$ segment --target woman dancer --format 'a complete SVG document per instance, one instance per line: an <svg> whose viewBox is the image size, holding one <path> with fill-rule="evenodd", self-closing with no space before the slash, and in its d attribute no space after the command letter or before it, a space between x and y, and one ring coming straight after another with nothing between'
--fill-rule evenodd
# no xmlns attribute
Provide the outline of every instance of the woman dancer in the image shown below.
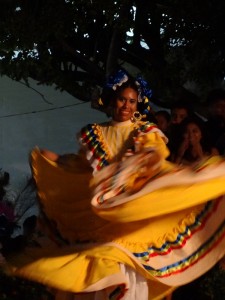
<svg viewBox="0 0 225 300"><path fill-rule="evenodd" d="M195 169L181 168L166 161L169 152L166 146L167 139L155 125L142 120L149 110L149 99L151 92L148 88L145 81L140 78L133 79L121 70L116 76L109 78L106 91L99 101L113 119L103 124L91 124L82 129L80 135L81 150L78 155L59 156L53 153L36 149L32 152L31 163L34 177L36 181L41 204L46 215L69 245L62 247L55 247L26 253L26 263L18 260L15 263L14 274L38 281L61 291L57 298L70 297L92 299L160 299L171 292L176 287L187 283L195 279L211 268L225 253L225 208L224 193L225 165L222 159L215 157L201 162Z"/></svg>

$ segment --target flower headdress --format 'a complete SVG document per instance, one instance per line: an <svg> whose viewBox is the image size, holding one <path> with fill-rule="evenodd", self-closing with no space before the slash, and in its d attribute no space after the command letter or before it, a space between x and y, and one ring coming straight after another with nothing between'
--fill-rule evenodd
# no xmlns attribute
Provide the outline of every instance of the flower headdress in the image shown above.
<svg viewBox="0 0 225 300"><path fill-rule="evenodd" d="M138 75L136 78L135 82L138 88L138 101L139 103L143 103L143 110L142 115L148 115L149 111L150 111L150 100L149 100L152 96L152 91L149 87L147 81L142 78L142 76Z"/></svg>
<svg viewBox="0 0 225 300"><path fill-rule="evenodd" d="M124 83L128 81L128 76L126 72L120 69L115 75L116 76L110 76L106 84L107 89L108 88L112 88L115 92L116 90L116 89Z"/></svg>
<svg viewBox="0 0 225 300"><path fill-rule="evenodd" d="M147 98L151 98L152 96L152 91L149 87L147 81L146 81L141 77L143 76L138 75L135 82L138 88L139 93L138 98L138 102L142 102Z"/></svg>
<svg viewBox="0 0 225 300"><path fill-rule="evenodd" d="M141 105L141 114L143 118L145 116L149 113L150 109L150 102L149 100L152 96L152 91L149 87L147 81L146 81L141 77L143 76L138 75L134 80L135 83L137 87L138 93L138 102L140 107ZM125 83L131 78L124 70L120 69L116 72L116 74L109 77L105 87L114 91L115 91ZM98 103L100 106L104 106L104 104L102 98L99 98Z"/></svg>

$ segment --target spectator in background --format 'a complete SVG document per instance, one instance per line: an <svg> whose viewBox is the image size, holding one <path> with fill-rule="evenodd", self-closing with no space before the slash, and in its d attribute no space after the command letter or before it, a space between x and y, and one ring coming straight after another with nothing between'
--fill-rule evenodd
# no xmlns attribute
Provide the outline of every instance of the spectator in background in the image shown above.
<svg viewBox="0 0 225 300"><path fill-rule="evenodd" d="M181 99L176 101L171 108L171 118L170 125L167 132L168 136L167 136L169 140L168 147L171 153L170 157L167 159L172 160L172 154L175 153L178 144L180 144L180 136L181 138L180 126L181 122L188 117L190 117L194 115L192 107L188 102Z"/></svg>
<svg viewBox="0 0 225 300"><path fill-rule="evenodd" d="M181 123L184 119L193 115L193 109L191 105L191 104L186 101L180 100L178 100L172 105L171 110L171 124L176 125Z"/></svg>
<svg viewBox="0 0 225 300"><path fill-rule="evenodd" d="M218 150L220 155L224 156L225 154L225 131L218 139L215 145L216 145L216 147Z"/></svg>
<svg viewBox="0 0 225 300"><path fill-rule="evenodd" d="M208 95L206 103L207 104L208 112L208 119L206 123L207 129L207 133L208 131L210 141L213 145L217 145L222 137L225 133L225 90L223 89L213 89Z"/></svg>
<svg viewBox="0 0 225 300"><path fill-rule="evenodd" d="M174 154L173 160L175 163L188 165L197 163L205 157L216 155L220 154L217 149L211 145L207 138L204 121L197 117L193 117L191 118L186 118L181 124L181 141L179 145L177 145L177 150Z"/></svg>
<svg viewBox="0 0 225 300"><path fill-rule="evenodd" d="M170 125L171 117L170 113L168 111L164 110L160 110L156 112L155 115L156 122L160 130L167 136L168 134L168 130Z"/></svg>

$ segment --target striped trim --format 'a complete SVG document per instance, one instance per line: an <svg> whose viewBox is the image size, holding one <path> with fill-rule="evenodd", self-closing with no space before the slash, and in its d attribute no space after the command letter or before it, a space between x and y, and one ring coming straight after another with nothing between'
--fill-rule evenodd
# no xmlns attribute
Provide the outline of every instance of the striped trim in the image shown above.
<svg viewBox="0 0 225 300"><path fill-rule="evenodd" d="M80 140L81 144L85 146L89 151L89 156L88 160L95 161L95 163L92 163L95 169L99 171L100 170L104 167L108 165L111 159L110 157L110 153L107 145L107 141L105 141L102 135L101 129L99 125L95 124L88 124L88 125L81 129ZM136 132L140 131L144 133L147 133L153 130L158 130L157 126L155 124L147 122L143 124L143 122L142 122L136 127L132 129L138 131ZM91 157L90 155L91 152Z"/></svg>
<svg viewBox="0 0 225 300"><path fill-rule="evenodd" d="M202 229L205 224L209 218L211 216L212 212L216 210L219 204L217 201L209 201L205 206L203 210L196 216L195 221L193 224L186 226L185 230L181 233L178 234L176 240L172 241L168 241L163 244L160 248L154 247L150 247L146 252L138 253L133 253L136 257L141 258L145 260L158 255L166 255L175 249L179 249L183 247L186 243L189 238L196 232Z"/></svg>
<svg viewBox="0 0 225 300"><path fill-rule="evenodd" d="M165 277L185 271L187 269L195 264L201 259L204 257L217 246L220 242L225 236L225 220L215 233L215 235L208 239L209 240L205 243L196 251L191 255L184 259L174 264L169 265L161 269L159 269L154 271L156 277L162 278ZM148 270L149 267L145 266L144 267Z"/></svg>
<svg viewBox="0 0 225 300"><path fill-rule="evenodd" d="M86 127L82 128L81 132L81 136L80 140L83 145L85 145L92 154L93 157L91 157L92 160L96 160L97 161L96 165L96 169L99 170L103 168L105 166L109 165L109 155L106 149L105 148L103 141L101 138L100 130L97 124L88 124Z"/></svg>
<svg viewBox="0 0 225 300"><path fill-rule="evenodd" d="M157 125L153 123L147 122L146 123L141 125L139 128L140 131L144 133L147 133L153 130L154 129L158 129Z"/></svg>
<svg viewBox="0 0 225 300"><path fill-rule="evenodd" d="M215 215L216 210L219 209L219 205L223 200L222 196L218 201L212 201L207 203L204 208L197 216L194 223L187 226L183 233L178 234L177 239L172 242L167 242L163 244L160 248L153 247L149 248L146 252L138 253L133 253L136 258L141 261L144 268L156 277L161 278L167 277L184 271L189 268L195 264L201 259L207 255L211 250L216 247L225 236L225 219L220 224L216 225L216 229L210 234L208 238L200 244L198 248L191 253L186 252L187 256L183 259L178 261L172 262L172 257L170 260L170 257L174 250L180 249L182 252L182 256L184 256L186 251L185 246L187 244L187 240L191 239L195 234L199 235L204 231L208 231L205 228L207 222L213 214ZM161 268L156 268L152 267L152 258L161 260L160 261L161 266L164 260L167 265ZM169 265L169 260L171 262ZM216 220L212 219L216 222Z"/></svg>

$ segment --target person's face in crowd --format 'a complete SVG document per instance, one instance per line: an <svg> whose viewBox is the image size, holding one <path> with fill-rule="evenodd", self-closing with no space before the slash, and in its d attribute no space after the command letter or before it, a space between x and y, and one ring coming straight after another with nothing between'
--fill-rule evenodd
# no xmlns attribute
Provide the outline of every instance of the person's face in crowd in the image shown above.
<svg viewBox="0 0 225 300"><path fill-rule="evenodd" d="M186 109L184 108L174 108L171 112L171 123L174 124L180 124L187 116L188 118L188 113Z"/></svg>
<svg viewBox="0 0 225 300"><path fill-rule="evenodd" d="M225 119L225 99L221 99L219 100L218 100L214 103L211 105L210 110L210 111L213 116L217 116L222 117Z"/></svg>
<svg viewBox="0 0 225 300"><path fill-rule="evenodd" d="M168 128L169 124L169 123L165 117L166 116L164 116L160 114L156 115L155 116L155 117L157 121L157 125L159 129L163 132L166 132Z"/></svg>
<svg viewBox="0 0 225 300"><path fill-rule="evenodd" d="M136 91L134 89L130 88L125 88L125 89L121 91L120 95L118 95L117 99L116 99L114 104L113 119L114 120L118 122L121 122L129 120L133 115L134 112L137 111L137 103L138 95Z"/></svg>
<svg viewBox="0 0 225 300"><path fill-rule="evenodd" d="M201 142L202 136L202 132L198 125L194 123L189 123L186 128L184 135L184 137L189 143L189 144L193 146L194 145Z"/></svg>

